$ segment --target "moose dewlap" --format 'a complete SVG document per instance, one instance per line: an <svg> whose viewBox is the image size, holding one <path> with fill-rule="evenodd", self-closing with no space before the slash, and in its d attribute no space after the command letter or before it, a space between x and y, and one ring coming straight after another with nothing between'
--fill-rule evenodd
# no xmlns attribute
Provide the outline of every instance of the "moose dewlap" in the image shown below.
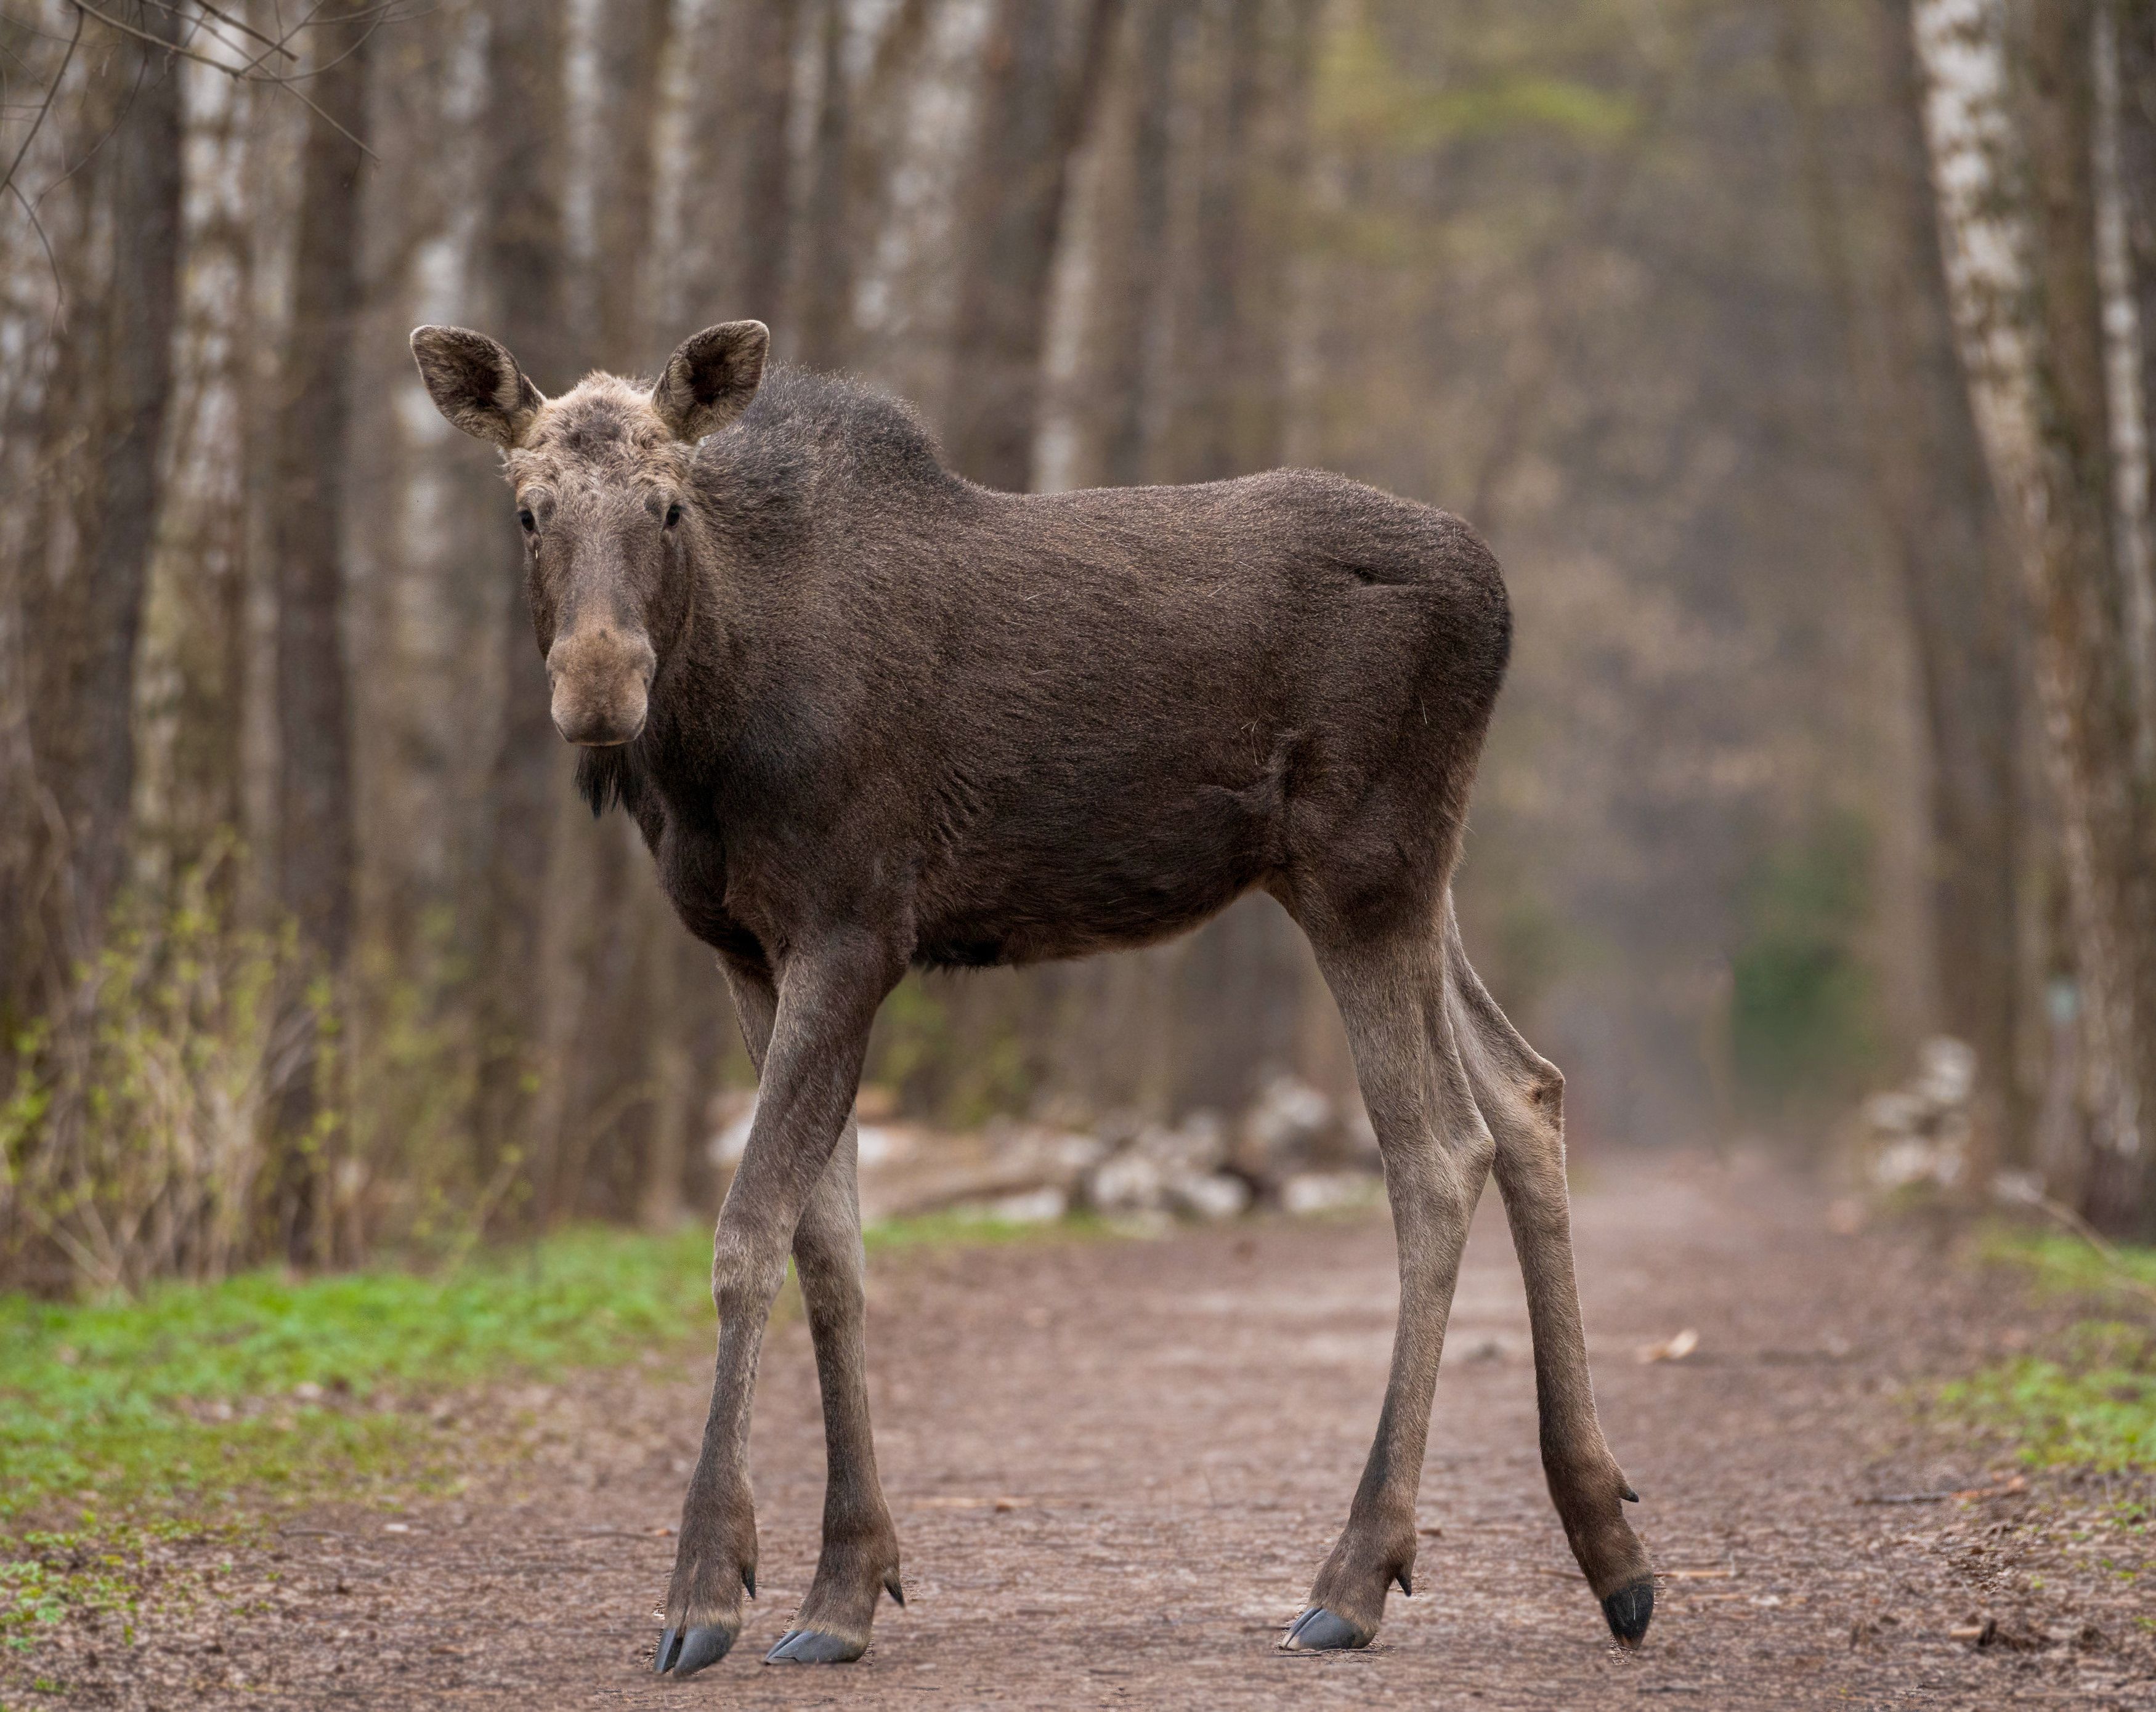
<svg viewBox="0 0 2156 1712"><path fill-rule="evenodd" d="M1473 773L1509 652L1510 612L1495 559L1460 519L1328 474L1293 470L1200 485L1015 496L955 476L905 407L840 380L766 367L767 329L737 320L686 340L651 386L598 373L550 400L496 342L465 329L420 327L411 340L426 388L449 422L501 447L526 549L526 590L562 736L584 747L578 781L596 812L618 802L634 818L684 925L716 951L761 1079L754 1125L717 1227L713 1285L721 1322L710 1417L685 1499L656 1668L685 1676L725 1656L754 1591L757 1544L746 1461L758 1345L790 1252L797 1265L824 1391L829 1471L821 1554L810 1592L773 1660L840 1662L865 1651L881 1592L902 1602L898 1540L878 1481L869 1417L852 1104L875 1010L908 966L1021 963L1140 945L1190 929L1254 887L1272 894L1306 933L1340 1007L1384 1163L1402 1279L1394 1353L1375 1443L1342 1528L1284 1645L1359 1648L1376 1633L1391 1585L1411 1591L1417 1489L1445 1328L1471 1211L1494 1169L1520 1251L1535 1342L1545 1469L1564 1531L1614 1633L1635 1643L1652 1614L1650 1561L1622 1513L1631 1493L1596 1421L1575 1286L1563 1166L1561 1075L1509 1025L1465 957L1450 894Z"/></svg>

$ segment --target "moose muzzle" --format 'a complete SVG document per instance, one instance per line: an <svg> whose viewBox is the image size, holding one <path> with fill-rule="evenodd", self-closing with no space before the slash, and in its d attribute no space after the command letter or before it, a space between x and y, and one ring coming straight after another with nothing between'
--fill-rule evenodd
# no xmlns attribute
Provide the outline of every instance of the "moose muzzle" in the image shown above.
<svg viewBox="0 0 2156 1712"><path fill-rule="evenodd" d="M639 736L646 719L649 694L656 664L654 652L645 637L608 628L576 632L557 638L547 656L553 720L564 739L581 746L603 746L627 743Z"/></svg>

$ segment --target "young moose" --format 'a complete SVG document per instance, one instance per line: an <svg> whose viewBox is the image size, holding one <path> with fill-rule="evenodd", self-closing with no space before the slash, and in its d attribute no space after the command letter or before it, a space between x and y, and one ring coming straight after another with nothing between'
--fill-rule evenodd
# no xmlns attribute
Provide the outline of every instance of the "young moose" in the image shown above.
<svg viewBox="0 0 2156 1712"><path fill-rule="evenodd" d="M655 1668L685 1677L727 1653L753 1592L758 1548L746 1458L758 1347L790 1251L797 1264L823 1392L829 1469L821 1555L809 1594L771 1660L849 1662L865 1650L880 1591L902 1602L898 1540L878 1481L865 1384L863 1270L851 1109L874 1014L908 967L1018 964L1152 943L1195 926L1253 887L1270 892L1306 933L1341 1010L1383 1161L1402 1280L1395 1345L1375 1442L1341 1533L1285 1646L1361 1648L1376 1634L1391 1584L1411 1591L1418 1484L1445 1328L1471 1212L1494 1168L1526 1276L1548 1484L1574 1553L1617 1638L1637 1643L1652 1613L1651 1565L1621 1509L1635 1495L1604 1440L1593 1402L1570 1246L1558 1073L1512 1028L1465 958L1450 895L1472 777L1509 652L1509 606L1494 558L1460 519L1327 474L1290 470L1204 485L1013 496L955 476L904 407L836 379L766 368L767 328L737 320L689 338L649 389L600 372L550 401L497 342L460 328L420 327L411 340L426 388L451 423L501 447L526 546L526 591L562 736L583 748L578 782L596 813L618 801L635 820L680 919L719 955L761 1081L754 1126L716 1229L713 1286L721 1325L709 1420L685 1500Z"/></svg>

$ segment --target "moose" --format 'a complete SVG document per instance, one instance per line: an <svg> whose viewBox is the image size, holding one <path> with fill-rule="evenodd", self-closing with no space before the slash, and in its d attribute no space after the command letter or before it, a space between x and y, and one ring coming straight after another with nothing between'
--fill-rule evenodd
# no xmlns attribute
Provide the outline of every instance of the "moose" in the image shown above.
<svg viewBox="0 0 2156 1712"><path fill-rule="evenodd" d="M1471 1214L1494 1170L1526 1279L1547 1484L1573 1553L1617 1639L1636 1645L1653 1612L1652 1566L1622 1506L1636 1499L1600 1430L1591 1388L1571 1247L1559 1073L1512 1028L1466 960L1451 895L1471 782L1511 648L1511 609L1494 556L1460 518L1331 474L1291 469L1203 484L1014 495L979 488L947 468L931 435L906 406L848 381L771 365L765 325L737 320L686 339L650 385L598 372L549 399L499 342L459 327L420 326L410 339L424 387L451 424L501 449L526 546L526 591L560 734L581 749L577 785L596 816L617 803L634 818L682 923L718 955L760 1082L752 1129L716 1226L712 1284L721 1323L709 1417L685 1495L655 1670L686 1678L728 1653L755 1588L758 1546L747 1459L758 1351L790 1252L797 1269L822 1392L829 1461L820 1554L810 1591L770 1662L851 1662L866 1649L881 1592L903 1605L899 1540L878 1479L865 1375L865 1304L853 1110L873 1017L908 969L1021 965L1151 943L1194 928L1255 887L1275 897L1306 935L1342 1015L1383 1166L1401 1280L1394 1346L1375 1438L1343 1527L1281 1644L1294 1650L1362 1648L1377 1633L1392 1584L1412 1593L1419 1483L1444 1335Z"/></svg>

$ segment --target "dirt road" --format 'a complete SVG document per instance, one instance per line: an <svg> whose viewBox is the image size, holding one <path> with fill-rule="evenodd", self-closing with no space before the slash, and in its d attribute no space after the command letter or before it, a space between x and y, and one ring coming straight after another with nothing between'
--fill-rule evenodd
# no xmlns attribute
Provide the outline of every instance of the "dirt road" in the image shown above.
<svg viewBox="0 0 2156 1712"><path fill-rule="evenodd" d="M704 1375L631 1369L491 1405L538 1421L532 1453L454 1502L416 1507L398 1526L379 1514L311 1516L218 1576L217 1600L69 1673L80 1704L440 1707L933 1706L1162 1707L1750 1705L2156 1706L2156 1604L2127 1576L2156 1566L2148 1534L2082 1533L2092 1495L2038 1480L2019 1492L1913 1504L1857 1500L1994 1484L1999 1467L1913 1431L1905 1387L1974 1364L2030 1310L1903 1234L1835 1236L1817 1198L1767 1173L1608 1161L1577 1199L1580 1258L1603 1415L1664 1577L1649 1644L1635 1655L1612 1646L1543 1493L1521 1287L1493 1196L1476 1228L1456 1302L1424 1482L1417 1597L1394 1599L1380 1643L1363 1654L1281 1655L1274 1646L1340 1523L1373 1426L1394 1312L1391 1243L1382 1219L1257 1223L1147 1241L1063 1241L881 1257L871 1269L872 1380L882 1466L906 1556L907 1609L884 1607L871 1653L851 1668L763 1667L812 1570L822 1470L819 1420L804 1329L782 1324L767 1346L755 1433L762 1590L736 1655L684 1685L647 1676L680 1493L702 1414ZM1700 1340L1686 1360L1641 1365L1634 1351L1690 1326ZM1951 1633L1992 1621L1987 1645Z"/></svg>

